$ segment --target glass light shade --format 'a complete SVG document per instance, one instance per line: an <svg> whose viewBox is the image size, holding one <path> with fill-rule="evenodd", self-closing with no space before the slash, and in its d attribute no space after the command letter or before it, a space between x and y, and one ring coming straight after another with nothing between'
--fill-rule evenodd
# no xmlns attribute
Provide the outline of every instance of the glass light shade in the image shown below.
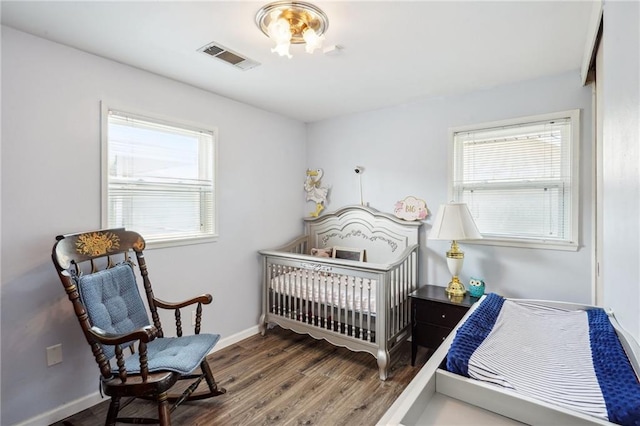
<svg viewBox="0 0 640 426"><path fill-rule="evenodd" d="M288 22L283 18L277 18L279 19L272 20L267 29L269 37L277 44L284 42L290 42L292 34Z"/></svg>
<svg viewBox="0 0 640 426"><path fill-rule="evenodd" d="M279 17L280 13L279 11L275 11L270 14L272 19L267 28L267 32L270 39L274 41L277 45L270 51L277 53L281 56L286 56L290 58L292 57L289 51L291 36L292 38L292 33L290 29L289 24L286 19Z"/></svg>
<svg viewBox="0 0 640 426"><path fill-rule="evenodd" d="M307 28L303 33L303 38L306 44L305 47L306 52L312 54L314 50L322 47L322 43L324 39L324 35L318 36L316 32L311 28Z"/></svg>
<svg viewBox="0 0 640 426"><path fill-rule="evenodd" d="M286 42L285 43L281 43L277 44L274 48L271 49L271 52L280 54L278 55L280 56L287 56L288 58L292 58L292 56L289 51L290 45L290 43Z"/></svg>

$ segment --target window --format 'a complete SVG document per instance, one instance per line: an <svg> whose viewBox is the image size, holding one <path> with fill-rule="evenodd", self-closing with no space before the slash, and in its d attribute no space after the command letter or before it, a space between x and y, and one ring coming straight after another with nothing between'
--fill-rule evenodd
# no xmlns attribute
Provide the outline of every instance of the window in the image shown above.
<svg viewBox="0 0 640 426"><path fill-rule="evenodd" d="M110 109L104 107L106 128L103 138L103 224L108 227L125 227L141 233L150 245L167 245L211 240L216 234L215 154L216 150L215 131Z"/></svg>
<svg viewBox="0 0 640 426"><path fill-rule="evenodd" d="M479 229L485 239L481 242L490 244L577 250L578 214L578 148L579 110L455 129L452 130L453 146L453 161L451 185L452 197L455 201L467 203Z"/></svg>

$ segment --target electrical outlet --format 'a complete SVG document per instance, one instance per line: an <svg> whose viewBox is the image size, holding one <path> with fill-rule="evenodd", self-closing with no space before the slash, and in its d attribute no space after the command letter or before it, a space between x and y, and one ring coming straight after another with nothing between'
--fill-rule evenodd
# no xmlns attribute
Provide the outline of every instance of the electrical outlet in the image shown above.
<svg viewBox="0 0 640 426"><path fill-rule="evenodd" d="M195 326L196 324L196 312L194 309L192 312L192 326Z"/></svg>
<svg viewBox="0 0 640 426"><path fill-rule="evenodd" d="M51 366L62 362L62 344L58 344L46 348L47 366Z"/></svg>

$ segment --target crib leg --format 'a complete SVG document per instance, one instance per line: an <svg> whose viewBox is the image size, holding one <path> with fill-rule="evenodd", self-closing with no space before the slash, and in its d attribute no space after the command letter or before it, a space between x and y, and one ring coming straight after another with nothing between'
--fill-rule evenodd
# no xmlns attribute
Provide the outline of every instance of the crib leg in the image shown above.
<svg viewBox="0 0 640 426"><path fill-rule="evenodd" d="M390 357L389 352L380 348L377 354L377 362L379 370L379 376L380 380L385 381L388 375L388 366Z"/></svg>
<svg viewBox="0 0 640 426"><path fill-rule="evenodd" d="M262 336L265 336L267 328L267 323L266 325L265 318L266 318L265 314L262 314L259 319L259 325L258 323L259 329L259 331Z"/></svg>

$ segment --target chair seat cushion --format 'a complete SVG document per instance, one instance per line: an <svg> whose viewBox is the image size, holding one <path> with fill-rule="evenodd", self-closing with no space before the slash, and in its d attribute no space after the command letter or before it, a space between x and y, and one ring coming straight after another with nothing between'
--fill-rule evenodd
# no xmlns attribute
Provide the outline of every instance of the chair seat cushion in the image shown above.
<svg viewBox="0 0 640 426"><path fill-rule="evenodd" d="M190 373L197 368L206 356L217 343L220 337L220 334L200 334L177 337L159 338L152 341L147 344L147 350L148 368L149 372L160 371L173 371L185 375ZM136 353L128 358L125 364L128 373L140 373L139 353ZM117 374L117 368L114 368L112 373Z"/></svg>
<svg viewBox="0 0 640 426"><path fill-rule="evenodd" d="M89 316L91 325L113 334L126 334L150 324L145 307L142 301L132 267L130 263L122 263L108 269L75 278L77 283L79 294ZM109 360L115 356L115 347L110 345L102 345L103 352Z"/></svg>

